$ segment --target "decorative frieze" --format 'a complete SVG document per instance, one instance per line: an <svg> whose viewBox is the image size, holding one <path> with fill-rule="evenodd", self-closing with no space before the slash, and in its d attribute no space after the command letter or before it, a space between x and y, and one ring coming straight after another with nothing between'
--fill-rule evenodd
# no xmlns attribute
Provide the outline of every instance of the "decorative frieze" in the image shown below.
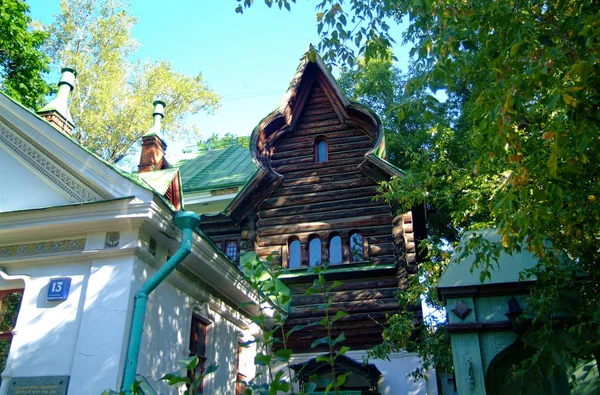
<svg viewBox="0 0 600 395"><path fill-rule="evenodd" d="M81 251L84 249L86 238L81 238L79 239L72 239L51 241L39 242L15 245L0 246L0 259L5 258L9 258L41 254L74 251Z"/></svg>
<svg viewBox="0 0 600 395"><path fill-rule="evenodd" d="M76 172L64 164L36 142L21 133L8 122L0 116L0 141L4 144L23 160L43 175L69 196L77 202L85 202L102 200L112 198L109 194L92 185L88 185L89 181L77 176Z"/></svg>

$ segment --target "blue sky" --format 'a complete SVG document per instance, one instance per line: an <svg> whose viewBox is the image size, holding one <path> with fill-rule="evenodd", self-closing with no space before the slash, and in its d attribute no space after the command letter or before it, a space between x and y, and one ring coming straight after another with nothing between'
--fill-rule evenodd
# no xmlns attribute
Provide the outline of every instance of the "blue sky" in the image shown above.
<svg viewBox="0 0 600 395"><path fill-rule="evenodd" d="M211 88L223 98L221 108L214 114L196 116L190 119L201 131L202 137L229 132L239 135L249 135L258 122L278 106L309 43L318 44L315 4L315 0L298 0L297 4L292 6L292 12L275 8L270 9L260 0L242 15L235 13L236 0L132 0L131 12L139 19L133 30L133 35L141 45L135 56L149 61L166 60L171 62L177 71L192 74L201 72ZM59 12L59 0L26 0L31 8L31 16L45 24L52 23L53 15ZM395 53L401 61L399 66L404 67L407 49L398 47ZM400 41L400 31L398 27L396 36ZM169 146L177 149L173 141Z"/></svg>

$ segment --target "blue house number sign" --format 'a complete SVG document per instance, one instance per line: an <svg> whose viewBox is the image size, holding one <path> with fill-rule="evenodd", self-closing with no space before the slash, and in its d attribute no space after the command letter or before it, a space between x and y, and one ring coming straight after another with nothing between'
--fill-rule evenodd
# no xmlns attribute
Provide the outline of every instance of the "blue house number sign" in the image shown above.
<svg viewBox="0 0 600 395"><path fill-rule="evenodd" d="M56 301L67 300L71 283L71 278L65 277L63 278L54 278L50 279L47 290L46 299L50 301Z"/></svg>

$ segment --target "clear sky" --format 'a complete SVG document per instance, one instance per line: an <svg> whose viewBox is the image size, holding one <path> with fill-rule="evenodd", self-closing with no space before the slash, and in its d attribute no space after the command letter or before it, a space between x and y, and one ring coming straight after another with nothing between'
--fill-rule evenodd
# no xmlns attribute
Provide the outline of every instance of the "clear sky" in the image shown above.
<svg viewBox="0 0 600 395"><path fill-rule="evenodd" d="M214 133L222 134L229 132L239 135L249 135L258 122L278 106L309 43L318 44L315 4L315 0L298 0L290 12L276 8L270 9L260 0L242 15L235 13L236 0L132 0L131 11L138 20L132 34L141 44L136 56L149 61L166 60L172 63L176 71L192 74L201 72L211 88L222 97L222 106L215 114L195 116L190 120L199 128L204 138ZM53 15L59 12L59 0L27 0L33 18L47 25L53 21ZM404 67L407 49L398 47L395 53L401 61L399 65ZM178 144L171 143L169 148L177 149ZM399 28L396 37L400 40Z"/></svg>

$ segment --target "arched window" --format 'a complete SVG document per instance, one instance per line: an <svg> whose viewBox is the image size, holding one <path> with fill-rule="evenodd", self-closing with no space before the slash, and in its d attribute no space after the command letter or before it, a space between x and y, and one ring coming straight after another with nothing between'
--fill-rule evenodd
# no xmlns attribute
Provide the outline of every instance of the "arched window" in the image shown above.
<svg viewBox="0 0 600 395"><path fill-rule="evenodd" d="M322 263L321 254L322 256L321 245L321 241L318 236L314 235L309 238L309 266L317 266Z"/></svg>
<svg viewBox="0 0 600 395"><path fill-rule="evenodd" d="M288 268L299 268L301 265L301 246L300 242L297 237L291 237L288 241Z"/></svg>
<svg viewBox="0 0 600 395"><path fill-rule="evenodd" d="M315 162L327 162L328 160L328 145L327 141L324 137L320 137L315 140Z"/></svg>
<svg viewBox="0 0 600 395"><path fill-rule="evenodd" d="M225 245L225 253L233 262L237 261L238 257L238 252L239 250L237 241L227 241Z"/></svg>
<svg viewBox="0 0 600 395"><path fill-rule="evenodd" d="M342 244L341 237L337 234L331 234L329 242L329 260L331 264L338 264L342 263L343 259L342 250Z"/></svg>
<svg viewBox="0 0 600 395"><path fill-rule="evenodd" d="M350 256L350 262L359 262L364 260L363 251L363 236L358 232L354 232L350 234L349 242Z"/></svg>

